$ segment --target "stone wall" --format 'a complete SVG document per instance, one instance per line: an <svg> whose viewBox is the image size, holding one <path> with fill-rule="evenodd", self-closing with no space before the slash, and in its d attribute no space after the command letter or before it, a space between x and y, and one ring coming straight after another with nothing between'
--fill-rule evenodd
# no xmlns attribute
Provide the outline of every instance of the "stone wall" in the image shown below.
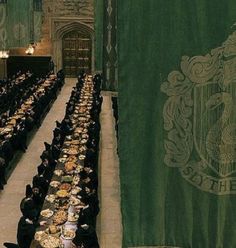
<svg viewBox="0 0 236 248"><path fill-rule="evenodd" d="M93 17L93 0L44 0L44 12L47 8L48 10L49 11L44 13L51 13L48 15L50 15L57 16L55 15L64 16L72 16L70 15L77 16L81 16L81 15L89 17Z"/></svg>

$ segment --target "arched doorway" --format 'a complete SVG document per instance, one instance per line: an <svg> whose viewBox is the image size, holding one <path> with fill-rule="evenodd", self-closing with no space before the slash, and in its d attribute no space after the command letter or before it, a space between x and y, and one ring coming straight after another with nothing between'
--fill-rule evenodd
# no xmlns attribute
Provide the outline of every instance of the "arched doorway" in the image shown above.
<svg viewBox="0 0 236 248"><path fill-rule="evenodd" d="M63 36L62 43L62 48L63 68L65 73L67 77L77 77L78 73L82 70L89 73L91 72L92 62L92 42L91 35L85 31L74 30L67 33Z"/></svg>

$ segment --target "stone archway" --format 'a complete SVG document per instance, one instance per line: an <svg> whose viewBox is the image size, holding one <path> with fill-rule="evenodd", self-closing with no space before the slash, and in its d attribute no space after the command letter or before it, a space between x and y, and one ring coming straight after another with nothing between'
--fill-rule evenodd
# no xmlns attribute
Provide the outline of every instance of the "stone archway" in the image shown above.
<svg viewBox="0 0 236 248"><path fill-rule="evenodd" d="M91 23L87 24L87 23L82 21L68 20L62 19L64 20L54 20L52 24L52 30L54 30L52 33L52 45L53 43L52 52L52 57L55 64L55 70L59 70L63 68L62 53L62 42L63 36L72 31L80 31L85 32L89 34L92 41L92 57L91 62L92 60L91 69L92 73L94 70L94 46L95 48L94 41L94 34L93 23L91 26Z"/></svg>

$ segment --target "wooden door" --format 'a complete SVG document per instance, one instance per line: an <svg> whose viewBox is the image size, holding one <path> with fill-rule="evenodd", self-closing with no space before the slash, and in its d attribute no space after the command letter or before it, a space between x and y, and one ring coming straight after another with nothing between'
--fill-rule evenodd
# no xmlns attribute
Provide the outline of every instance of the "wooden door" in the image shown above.
<svg viewBox="0 0 236 248"><path fill-rule="evenodd" d="M82 70L83 70L88 73L91 73L91 56L92 42L89 34L87 34L77 31L73 31L71 32L66 34L63 38L63 42L62 46L63 50L63 68L65 73L67 77L77 77L78 73Z"/></svg>

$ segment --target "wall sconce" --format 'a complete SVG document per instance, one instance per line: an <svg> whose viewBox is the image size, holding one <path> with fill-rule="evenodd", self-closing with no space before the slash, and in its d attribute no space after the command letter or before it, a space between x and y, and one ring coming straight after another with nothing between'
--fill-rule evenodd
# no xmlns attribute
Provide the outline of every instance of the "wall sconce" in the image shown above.
<svg viewBox="0 0 236 248"><path fill-rule="evenodd" d="M33 54L35 50L36 44L32 43L28 45L30 46L26 49L25 53L28 55L32 55Z"/></svg>
<svg viewBox="0 0 236 248"><path fill-rule="evenodd" d="M0 57L1 59L5 59L9 58L9 51L3 50L1 50L0 53Z"/></svg>

